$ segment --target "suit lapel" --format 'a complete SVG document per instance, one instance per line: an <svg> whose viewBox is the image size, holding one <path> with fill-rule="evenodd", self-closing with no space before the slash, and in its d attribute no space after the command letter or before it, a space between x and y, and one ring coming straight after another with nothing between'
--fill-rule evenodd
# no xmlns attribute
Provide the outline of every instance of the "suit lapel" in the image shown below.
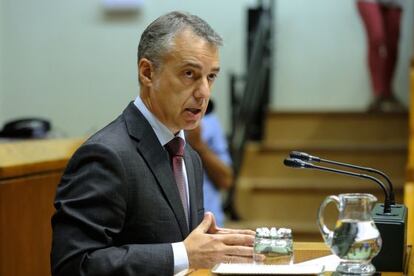
<svg viewBox="0 0 414 276"><path fill-rule="evenodd" d="M195 228L197 225L197 205L198 207L196 200L197 197L196 192L195 177L194 173L195 173L192 160L190 155L188 151L186 149L184 159L187 173L188 187L189 189L188 194L190 201L190 206L189 210L190 218L190 230Z"/></svg>
<svg viewBox="0 0 414 276"><path fill-rule="evenodd" d="M167 151L162 147L150 125L136 107L131 103L127 108L124 113L126 120L128 130L131 136L137 139L136 145L138 150L141 155L147 162L148 166L157 180L170 206L174 213L180 227L184 239L189 233L184 211L171 167Z"/></svg>

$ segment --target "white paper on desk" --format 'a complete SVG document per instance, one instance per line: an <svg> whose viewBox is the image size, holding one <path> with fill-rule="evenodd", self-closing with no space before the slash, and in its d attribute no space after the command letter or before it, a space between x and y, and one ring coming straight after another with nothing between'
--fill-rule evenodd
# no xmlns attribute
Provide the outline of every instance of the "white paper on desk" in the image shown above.
<svg viewBox="0 0 414 276"><path fill-rule="evenodd" d="M301 274L299 275L308 274L319 274L325 271L323 265L297 265L299 264L291 265L267 265L245 264L229 264L221 263L213 267L212 272L216 274L222 274L220 275L231 274L237 274L241 275L246 274L262 274L266 275L285 274Z"/></svg>
<svg viewBox="0 0 414 276"><path fill-rule="evenodd" d="M340 262L340 258L335 255L329 255L327 256L326 256L310 260L303 262L297 264L300 265L322 265L325 267L325 271L329 271L330 272L335 271Z"/></svg>

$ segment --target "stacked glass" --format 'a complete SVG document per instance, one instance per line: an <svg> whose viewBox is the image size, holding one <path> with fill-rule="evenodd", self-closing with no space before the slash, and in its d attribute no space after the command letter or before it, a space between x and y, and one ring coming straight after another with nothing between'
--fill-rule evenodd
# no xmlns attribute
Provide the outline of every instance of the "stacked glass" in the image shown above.
<svg viewBox="0 0 414 276"><path fill-rule="evenodd" d="M293 263L293 246L292 233L291 229L283 228L276 229L275 227L269 228L263 227L256 229L256 233L254 247L254 252L253 259L256 264L265 264L269 265L271 264L284 265L288 265Z"/></svg>

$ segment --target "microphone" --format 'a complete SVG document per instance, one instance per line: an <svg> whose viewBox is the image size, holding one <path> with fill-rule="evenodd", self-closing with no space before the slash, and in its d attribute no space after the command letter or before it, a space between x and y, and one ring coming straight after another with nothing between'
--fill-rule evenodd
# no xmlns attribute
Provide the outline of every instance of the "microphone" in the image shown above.
<svg viewBox="0 0 414 276"><path fill-rule="evenodd" d="M389 199L391 205L395 205L395 196L394 192L393 185L390 179L386 174L379 170L367 167L359 166L347 163L340 162L326 159L323 159L319 157L313 156L309 154L302 152L297 151L293 151L290 153L290 157L293 158L298 159L309 162L313 161L317 162L326 163L349 168L360 170L372 173L374 173L383 177L387 182L388 183Z"/></svg>
<svg viewBox="0 0 414 276"><path fill-rule="evenodd" d="M348 171L336 169L328 167L319 166L296 158L286 158L284 161L284 165L294 168L305 168L314 169L331 172L339 174L347 175L355 177L360 178L368 179L377 183L382 189L385 195L384 203L383 214L391 214L391 206L389 198L389 193L385 186L381 181L374 177L369 175L356 173Z"/></svg>
<svg viewBox="0 0 414 276"><path fill-rule="evenodd" d="M305 168L314 169L361 178L369 179L379 184L384 192L385 196L383 210L380 203L377 203L372 211L372 217L381 235L383 244L380 253L371 261L377 270L386 272L389 271L404 271L404 261L406 258L407 243L406 239L407 233L407 220L408 212L406 207L401 204L395 204L392 186L391 182L385 174L377 170L339 162L335 161L327 160L294 150L289 156L297 158L288 158L284 160L284 164L289 167L296 168ZM328 163L341 166L349 167L355 169L365 170L370 172L379 174L385 178L389 185L389 190L386 189L384 184L376 178L369 175L363 174L326 167L314 165L311 161ZM393 204L391 209L391 204Z"/></svg>

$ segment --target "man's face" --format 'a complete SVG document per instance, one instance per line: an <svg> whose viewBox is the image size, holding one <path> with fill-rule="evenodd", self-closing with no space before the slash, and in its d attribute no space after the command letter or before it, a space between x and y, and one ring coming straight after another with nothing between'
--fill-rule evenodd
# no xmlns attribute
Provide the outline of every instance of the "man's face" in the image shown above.
<svg viewBox="0 0 414 276"><path fill-rule="evenodd" d="M192 33L189 29L180 33L176 36L169 52L164 56L160 68L155 70L152 65L150 81L144 83L147 92L141 93L144 102L154 115L174 133L182 129L189 130L198 126L200 121L206 110L212 87L219 71L219 57L218 48Z"/></svg>

